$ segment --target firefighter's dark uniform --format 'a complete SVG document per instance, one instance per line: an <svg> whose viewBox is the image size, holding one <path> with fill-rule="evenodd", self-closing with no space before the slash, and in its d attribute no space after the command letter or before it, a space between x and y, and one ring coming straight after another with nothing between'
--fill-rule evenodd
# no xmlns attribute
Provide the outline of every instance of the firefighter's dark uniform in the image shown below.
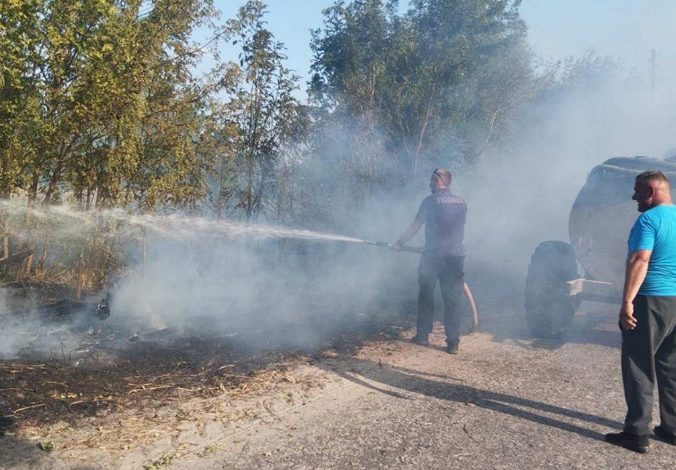
<svg viewBox="0 0 676 470"><path fill-rule="evenodd" d="M419 282L420 288L418 300L417 338L426 339L432 330L434 315L434 290L438 280L444 304L444 324L448 346L458 345L460 330L459 303L463 295L464 281L464 262L465 250L463 242L467 208L464 199L451 193L449 189L443 187L424 199L421 204L415 219L417 223L425 223L425 248L419 266Z"/></svg>

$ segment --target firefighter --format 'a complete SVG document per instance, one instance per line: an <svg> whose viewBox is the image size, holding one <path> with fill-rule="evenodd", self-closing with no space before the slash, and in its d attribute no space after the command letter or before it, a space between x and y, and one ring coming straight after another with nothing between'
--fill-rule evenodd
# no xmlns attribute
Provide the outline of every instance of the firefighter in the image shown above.
<svg viewBox="0 0 676 470"><path fill-rule="evenodd" d="M423 200L414 220L393 245L393 250L398 251L425 225L425 247L419 266L419 282L418 311L416 334L410 341L419 345L428 345L428 337L432 330L434 315L434 289L439 281L444 307L444 324L447 344L446 351L451 354L458 354L460 330L460 310L459 305L464 294L464 264L465 250L463 241L467 207L464 199L450 192L452 173L445 169L436 169L431 176L430 181L431 194Z"/></svg>

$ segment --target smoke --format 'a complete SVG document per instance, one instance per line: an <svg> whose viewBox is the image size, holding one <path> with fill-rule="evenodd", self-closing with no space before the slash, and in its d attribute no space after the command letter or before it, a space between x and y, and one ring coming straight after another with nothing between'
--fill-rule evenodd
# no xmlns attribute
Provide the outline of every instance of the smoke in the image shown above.
<svg viewBox="0 0 676 470"><path fill-rule="evenodd" d="M3 302L3 313L13 321L2 330L12 338L4 341L0 356L10 357L20 354L65 357L98 340L108 347L125 347L132 341L169 341L180 337L227 338L251 349L277 348L309 348L333 341L349 330L360 334L397 311L383 311L382 306L401 296L383 282L396 274L396 260L416 256L398 254L362 243L362 239L305 230L180 215L129 215L117 210L98 211L94 214L76 211L65 206L27 210L16 204L6 203L1 207L15 219L23 220L29 212L33 220L49 227L51 241L56 245L68 244L81 246L99 237L110 237L124 254L126 269L109 274L105 293L82 301L81 311L58 318L57 311L36 312L39 301ZM96 300L108 293L111 317L101 322L94 316ZM27 240L34 231L14 223L18 237ZM11 314L18 308L27 313L22 315ZM352 233L360 234L359 226Z"/></svg>
<svg viewBox="0 0 676 470"><path fill-rule="evenodd" d="M66 319L59 310L63 303L57 305L54 309L46 308L41 304L43 300L39 289L27 288L22 289L8 288L0 288L0 354L0 358L13 358L21 354L33 357L57 359L66 362L77 361L79 356L83 353L92 339L89 334L96 319L82 309L75 309L69 312Z"/></svg>
<svg viewBox="0 0 676 470"><path fill-rule="evenodd" d="M649 84L639 80L635 74L613 60L589 53L583 58L567 63L547 92L542 93L521 109L516 124L517 132L509 143L484 155L476 171L458 178L469 207L467 234L468 260L472 265L484 298L494 298L496 305L508 298L516 299L523 292L525 275L530 256L539 243L546 240L560 240L569 242L568 221L573 202L592 168L609 158L618 156L663 158L668 150L675 146L673 131L676 120L674 96L667 91L653 93ZM633 187L626 187L626 198L630 199Z"/></svg>
<svg viewBox="0 0 676 470"><path fill-rule="evenodd" d="M168 328L178 335L190 335L202 337L229 337L253 349L283 347L306 348L337 339L346 329L363 330L376 320L377 310L368 308L382 290L381 282L391 253L367 245L355 246L298 240L217 240L207 237L200 237L187 243L162 240L148 240L148 259L144 274L124 281L113 295L111 321L128 323L143 336L144 332Z"/></svg>
<svg viewBox="0 0 676 470"><path fill-rule="evenodd" d="M33 216L49 225L54 245L94 236L122 239L121 248L129 268L109 280L111 318L97 322L88 311L74 316L66 329L38 312L39 296L16 299L14 289L0 289L0 357L12 357L27 350L63 356L98 338L115 333L124 339L115 344L123 348L127 339L175 338L180 336L227 337L253 348L313 347L332 341L347 331L359 332L386 323L399 313L415 314L417 256L354 243L362 238L392 242L412 220L423 197L428 194L428 179L434 167L421 168L418 179L403 187L392 187L374 192L364 188L364 175L391 172L390 163L398 161L373 129L363 149L353 138L362 121L330 127L319 169L308 168L304 187L318 198L302 217L304 228L342 227L340 235L182 216L130 215L120 211L103 211L94 217L65 207L30 211ZM468 203L466 272L480 310L491 312L504 307L506 300L520 306L529 258L539 242L552 239L568 241L568 216L575 198L591 169L610 157L642 155L660 158L676 145L672 135L676 119L676 93L664 84L653 88L650 81L618 62L589 54L577 60L540 68L541 82L529 100L508 116L513 137L483 152L475 169L457 165L450 157L437 163L454 172L452 191L464 197ZM347 181L341 180L341 161L331 157L345 154L346 142L356 146L351 153L366 156L362 173ZM29 241L34 234L29 230L11 232L21 240ZM437 140L449 143L448 155L458 155L451 138ZM65 250L51 250L47 262L54 262ZM676 76L666 63L660 71L662 77ZM409 244L422 245L424 238L420 235ZM27 313L17 316L8 314L19 309ZM364 197L354 204L354 192Z"/></svg>

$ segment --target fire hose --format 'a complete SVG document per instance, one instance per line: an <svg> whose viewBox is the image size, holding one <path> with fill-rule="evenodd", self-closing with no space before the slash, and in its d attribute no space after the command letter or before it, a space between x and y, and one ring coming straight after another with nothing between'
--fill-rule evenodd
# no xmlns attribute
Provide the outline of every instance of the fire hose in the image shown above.
<svg viewBox="0 0 676 470"><path fill-rule="evenodd" d="M472 317L472 331L476 331L478 327L478 313L472 293L467 283L464 281L463 290L471 311ZM386 242L363 240L363 243L384 248L390 249L393 245ZM424 250L422 247L412 247L402 246L399 251L401 251L422 254Z"/></svg>

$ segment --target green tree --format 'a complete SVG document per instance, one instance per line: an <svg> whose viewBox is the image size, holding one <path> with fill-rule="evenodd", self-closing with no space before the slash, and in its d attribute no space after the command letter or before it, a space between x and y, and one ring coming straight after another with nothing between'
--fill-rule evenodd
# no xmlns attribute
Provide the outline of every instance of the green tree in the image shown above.
<svg viewBox="0 0 676 470"><path fill-rule="evenodd" d="M5 1L0 12L0 198L7 198L17 186L21 186L25 175L23 171L28 156L23 144L28 135L37 111L37 88L38 84L37 67L41 60L38 51L38 46L41 42L41 36L38 26L40 16L43 12L43 1L39 0L16 1Z"/></svg>
<svg viewBox="0 0 676 470"><path fill-rule="evenodd" d="M191 44L191 38L195 27L208 21L214 13L211 0L45 0L3 1L0 11L0 92L2 96L0 103L0 196L26 195L29 205L56 203L67 199L83 208L121 206L137 210L150 210L166 206L191 208L197 206L205 194L204 174L211 168L211 134L204 132L213 119L207 108L219 85L193 77L192 71L204 47ZM14 251L41 252L42 265L50 245L49 228L31 220L29 211L25 221L12 221L14 233L29 233L29 237L15 236ZM101 245L101 240L93 236L84 241L74 242L66 257L77 265L79 274L91 257L83 256L86 245ZM7 257L11 248L9 218L4 220L3 257ZM32 255L24 272L32 271Z"/></svg>
<svg viewBox="0 0 676 470"><path fill-rule="evenodd" d="M318 102L329 109L329 114L343 122L347 119L363 121L369 130L361 136L362 140L372 142L381 140L385 158L393 161L378 166L379 170L390 173L383 180L391 181L392 175L401 182L417 175L420 167L452 162L456 164L472 164L484 148L494 140L515 102L522 98L530 80L530 56L525 43L525 28L518 14L518 1L500 0L414 0L405 15L396 15L397 1L356 0L347 4L341 1L325 12L325 28L315 31L312 46L315 54L312 90Z"/></svg>
<svg viewBox="0 0 676 470"><path fill-rule="evenodd" d="M147 209L159 204L193 203L203 194L200 123L207 115L204 110L206 96L212 92L190 74L201 51L190 44L190 38L195 27L213 14L211 0L129 0L32 0L28 2L9 2L0 15L3 26L3 46L2 113L6 118L0 131L1 192L5 197L16 189L24 189L31 201L56 202L69 193L84 207L134 204Z"/></svg>
<svg viewBox="0 0 676 470"><path fill-rule="evenodd" d="M229 71L231 76L226 89L228 96L227 108L230 112L225 116L222 136L230 142L229 147L234 154L221 155L217 210L225 207L240 213L249 221L264 212L274 213L277 173L280 154L286 143L291 140L298 128L297 123L302 109L293 94L297 87L298 78L283 64L286 59L283 45L275 40L271 32L265 28L266 5L258 0L250 0L240 9L237 17L226 24L226 38L241 48L238 67ZM232 80L232 73L238 77Z"/></svg>

